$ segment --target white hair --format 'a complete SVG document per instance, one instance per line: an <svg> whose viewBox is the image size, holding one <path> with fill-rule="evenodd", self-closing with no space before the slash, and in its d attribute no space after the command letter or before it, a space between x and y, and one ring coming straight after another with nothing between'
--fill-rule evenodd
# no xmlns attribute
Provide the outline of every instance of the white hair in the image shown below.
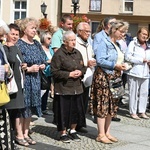
<svg viewBox="0 0 150 150"><path fill-rule="evenodd" d="M63 41L69 40L68 39L68 37L73 35L76 36L74 32L69 30L70 31L66 31L63 35Z"/></svg>
<svg viewBox="0 0 150 150"><path fill-rule="evenodd" d="M6 33L9 33L10 31L9 27L8 26L4 21L0 19L0 28L3 28Z"/></svg>
<svg viewBox="0 0 150 150"><path fill-rule="evenodd" d="M80 30L84 30L84 27L85 25L88 26L90 25L86 22L80 22L77 26L76 31L78 32Z"/></svg>

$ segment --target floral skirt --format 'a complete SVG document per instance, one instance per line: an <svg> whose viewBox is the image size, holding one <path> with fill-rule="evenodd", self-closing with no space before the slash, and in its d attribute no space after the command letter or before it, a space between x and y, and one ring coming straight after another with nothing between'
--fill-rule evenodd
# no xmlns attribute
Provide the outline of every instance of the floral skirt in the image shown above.
<svg viewBox="0 0 150 150"><path fill-rule="evenodd" d="M91 114L101 118L103 118L107 116L109 114L113 117L116 113L118 108L117 103L118 103L118 99L114 99L112 98L112 94L109 87L109 79L114 79L120 76L122 74L118 71L114 71L116 72L113 74L108 74L103 71L100 67L97 67L94 74L93 78L93 82L92 82L90 98L91 99L89 105L90 112Z"/></svg>

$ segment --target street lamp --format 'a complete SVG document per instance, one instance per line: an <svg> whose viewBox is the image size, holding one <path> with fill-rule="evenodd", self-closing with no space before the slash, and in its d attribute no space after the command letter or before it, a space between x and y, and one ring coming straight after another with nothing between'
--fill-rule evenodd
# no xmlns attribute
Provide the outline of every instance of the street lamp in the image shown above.
<svg viewBox="0 0 150 150"><path fill-rule="evenodd" d="M45 14L47 6L44 1L43 4L41 6L41 11L43 14L45 19L46 17L47 19L47 14Z"/></svg>
<svg viewBox="0 0 150 150"><path fill-rule="evenodd" d="M74 15L75 17L76 15L76 11L79 10L79 6L78 3L79 5L79 0L72 0L72 4L74 5L70 5L73 7Z"/></svg>

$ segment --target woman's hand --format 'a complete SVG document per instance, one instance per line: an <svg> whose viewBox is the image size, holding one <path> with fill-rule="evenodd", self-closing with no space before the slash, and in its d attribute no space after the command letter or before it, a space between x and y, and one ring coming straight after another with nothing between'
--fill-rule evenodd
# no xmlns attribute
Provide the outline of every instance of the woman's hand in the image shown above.
<svg viewBox="0 0 150 150"><path fill-rule="evenodd" d="M82 74L83 73L79 70L75 70L75 71L70 72L69 77L76 78L80 77Z"/></svg>
<svg viewBox="0 0 150 150"><path fill-rule="evenodd" d="M22 70L26 70L27 68L27 63L22 63L21 66Z"/></svg>
<svg viewBox="0 0 150 150"><path fill-rule="evenodd" d="M127 68L125 64L116 64L115 67L115 69L120 71L125 70L127 70Z"/></svg>
<svg viewBox="0 0 150 150"><path fill-rule="evenodd" d="M45 68L45 64L41 64L40 66L39 64L39 69L42 70L46 69Z"/></svg>
<svg viewBox="0 0 150 150"><path fill-rule="evenodd" d="M9 77L11 74L11 72L9 64L6 64L4 65L5 71Z"/></svg>
<svg viewBox="0 0 150 150"><path fill-rule="evenodd" d="M27 67L27 72L38 72L39 70L39 65L35 64L35 65L30 66L32 67Z"/></svg>

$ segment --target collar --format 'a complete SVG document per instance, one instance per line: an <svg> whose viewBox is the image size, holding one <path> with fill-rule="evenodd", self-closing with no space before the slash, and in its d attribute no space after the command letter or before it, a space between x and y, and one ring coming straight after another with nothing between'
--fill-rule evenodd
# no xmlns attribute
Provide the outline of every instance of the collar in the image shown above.
<svg viewBox="0 0 150 150"><path fill-rule="evenodd" d="M61 47L62 51L66 54L70 54L68 55L76 53L75 48L73 48L73 50L71 52L66 49L64 44L63 43Z"/></svg>
<svg viewBox="0 0 150 150"><path fill-rule="evenodd" d="M77 41L79 44L85 46L83 47L88 47L89 45L88 41L84 42L86 41L83 41L77 34Z"/></svg>

